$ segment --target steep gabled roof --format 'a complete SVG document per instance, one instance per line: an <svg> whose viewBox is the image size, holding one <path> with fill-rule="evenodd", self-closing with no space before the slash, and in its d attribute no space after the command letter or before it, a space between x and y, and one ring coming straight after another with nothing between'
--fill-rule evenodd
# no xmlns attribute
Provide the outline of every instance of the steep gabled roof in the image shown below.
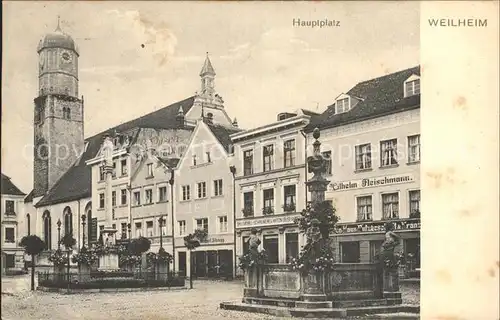
<svg viewBox="0 0 500 320"><path fill-rule="evenodd" d="M36 207L77 200L78 199L87 198L91 196L91 167L86 165L86 161L94 158L99 151L104 138L108 134L113 134L115 131L122 132L136 128L144 128L173 129L178 127L176 116L180 107L186 112L192 107L194 100L193 96L133 120L121 124L93 136L85 140L87 147L79 160L66 172L63 175L49 191L36 205Z"/></svg>
<svg viewBox="0 0 500 320"><path fill-rule="evenodd" d="M224 148L227 152L231 152L232 148L232 142L230 136L231 134L242 131L241 129L233 128L228 128L220 125L212 124L207 124L207 125L219 142Z"/></svg>
<svg viewBox="0 0 500 320"><path fill-rule="evenodd" d="M1 176L1 194L4 195L9 195L24 196L25 194L12 182L10 177L7 176L2 173Z"/></svg>
<svg viewBox="0 0 500 320"><path fill-rule="evenodd" d="M385 115L413 109L420 107L420 94L404 98L404 82L413 74L420 76L420 66L418 66L359 83L345 94L363 99L350 110L344 113L335 114L335 104L330 105L324 113L320 115L312 117L310 123L305 129L306 132L310 132L316 127L322 129L340 126L346 124L365 120Z"/></svg>

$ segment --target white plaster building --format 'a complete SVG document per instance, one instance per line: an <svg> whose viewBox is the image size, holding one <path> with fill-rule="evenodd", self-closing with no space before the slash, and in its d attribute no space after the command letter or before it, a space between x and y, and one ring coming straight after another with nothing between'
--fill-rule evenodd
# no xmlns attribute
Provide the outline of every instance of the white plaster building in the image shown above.
<svg viewBox="0 0 500 320"><path fill-rule="evenodd" d="M314 118L305 130L312 139L312 129L318 127L321 131L320 141L323 153L330 161L330 184L326 193L326 199L332 201L340 219L336 232L337 248L337 257L340 262L369 262L383 241L384 223L390 220L396 226L397 232L403 238L402 249L417 256L415 268L419 266L420 244L420 86L419 78L421 68L415 67L378 78L359 83L345 94L341 94L323 114Z"/></svg>
<svg viewBox="0 0 500 320"><path fill-rule="evenodd" d="M299 232L294 220L306 206L307 198L305 181L307 177L305 160L307 151L307 142L302 130L309 122L310 117L318 114L301 109L294 113L283 113L278 115L278 121L270 124L230 135L234 145L234 157L233 162L236 169L236 210L237 252L239 256L246 252L248 247L247 241L253 228L257 229L263 248L267 251L270 263L284 263L291 258L297 256L304 240L299 236Z"/></svg>
<svg viewBox="0 0 500 320"><path fill-rule="evenodd" d="M12 179L2 173L1 178L1 251L1 262L2 274L9 270L19 270L24 268L24 248L20 247L19 243L22 237L29 234L30 230L22 222L25 218L29 220L29 217L25 217L23 200L25 195L11 180Z"/></svg>

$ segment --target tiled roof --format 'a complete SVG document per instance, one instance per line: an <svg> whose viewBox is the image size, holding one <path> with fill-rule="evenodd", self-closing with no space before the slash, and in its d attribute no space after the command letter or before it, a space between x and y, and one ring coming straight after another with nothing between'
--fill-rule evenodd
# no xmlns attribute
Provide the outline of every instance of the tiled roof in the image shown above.
<svg viewBox="0 0 500 320"><path fill-rule="evenodd" d="M175 168L179 162L181 160L177 158L166 158L158 157L158 160L169 168Z"/></svg>
<svg viewBox="0 0 500 320"><path fill-rule="evenodd" d="M2 173L1 176L1 194L4 195L15 195L24 196L25 194L12 182L10 177L7 176Z"/></svg>
<svg viewBox="0 0 500 320"><path fill-rule="evenodd" d="M190 97L136 119L126 122L86 139L87 147L81 158L61 177L51 189L36 205L37 207L76 200L91 197L91 169L85 162L95 157L99 151L104 138L107 134L111 134L115 132L122 132L136 128L147 127L147 128L170 129L178 127L176 116L181 105L185 113L192 107L194 101L194 97Z"/></svg>
<svg viewBox="0 0 500 320"><path fill-rule="evenodd" d="M220 125L210 124L208 126L217 139L221 144L227 152L231 152L232 148L232 142L230 136L231 134L242 131L241 129L234 128L228 128Z"/></svg>
<svg viewBox="0 0 500 320"><path fill-rule="evenodd" d="M404 81L414 74L420 76L420 66L415 67L370 80L359 83L346 93L346 95L363 99L355 105L352 109L345 113L335 114L335 104L330 105L324 113L320 115L312 117L310 123L305 129L306 132L310 132L316 127L322 129L334 127L390 114L404 111L420 107L420 94L404 98Z"/></svg>

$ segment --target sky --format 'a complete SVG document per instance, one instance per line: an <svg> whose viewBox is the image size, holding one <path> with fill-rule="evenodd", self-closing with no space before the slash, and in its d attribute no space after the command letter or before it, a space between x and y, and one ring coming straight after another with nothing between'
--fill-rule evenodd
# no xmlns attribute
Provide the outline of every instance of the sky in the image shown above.
<svg viewBox="0 0 500 320"><path fill-rule="evenodd" d="M252 2L231 3L225 2L35 2L7 1L3 3L2 120L2 172L10 177L26 194L32 189L33 169L32 152L26 151L33 143L33 100L38 92L38 56L35 48L45 34L55 30L60 15L62 30L71 35L79 47L79 93L85 97L85 138L117 125L193 95L201 87L199 75L207 51L216 72L215 89L225 100L225 109L231 118L237 118L240 127L247 129L275 121L277 113L303 108L322 113L340 93L346 92L357 83L418 65L420 52L419 34L420 4L412 1L404 2ZM337 20L339 27L293 27L293 19L308 20Z"/></svg>

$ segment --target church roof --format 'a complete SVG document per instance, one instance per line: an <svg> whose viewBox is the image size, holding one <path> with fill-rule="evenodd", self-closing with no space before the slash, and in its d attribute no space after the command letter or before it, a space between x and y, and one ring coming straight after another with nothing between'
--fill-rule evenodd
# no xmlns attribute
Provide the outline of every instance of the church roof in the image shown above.
<svg viewBox="0 0 500 320"><path fill-rule="evenodd" d="M202 76L205 74L210 74L215 75L215 71L207 54L207 56L205 60L204 64L200 73L200 76Z"/></svg>
<svg viewBox="0 0 500 320"><path fill-rule="evenodd" d="M320 115L312 117L310 122L305 129L306 132L312 132L314 128L325 129L365 120L413 109L420 107L420 94L404 97L404 82L413 75L420 75L420 66L411 68L359 83L347 92L346 95L362 99L353 108L346 112L337 114L335 112L335 103L329 106L326 111Z"/></svg>
<svg viewBox="0 0 500 320"><path fill-rule="evenodd" d="M4 195L15 195L24 196L25 194L12 182L10 177L7 176L2 173L1 176L1 194Z"/></svg>
<svg viewBox="0 0 500 320"><path fill-rule="evenodd" d="M91 176L91 167L86 165L86 161L94 158L100 150L104 137L115 132L122 132L136 128L174 129L179 127L176 120L176 116L181 106L186 113L192 106L194 101L194 96L183 100L138 118L121 124L93 136L85 139L86 149L78 161L67 171L63 175L42 199L35 205L38 207L71 201L90 197L92 185ZM25 201L30 202L29 195Z"/></svg>

